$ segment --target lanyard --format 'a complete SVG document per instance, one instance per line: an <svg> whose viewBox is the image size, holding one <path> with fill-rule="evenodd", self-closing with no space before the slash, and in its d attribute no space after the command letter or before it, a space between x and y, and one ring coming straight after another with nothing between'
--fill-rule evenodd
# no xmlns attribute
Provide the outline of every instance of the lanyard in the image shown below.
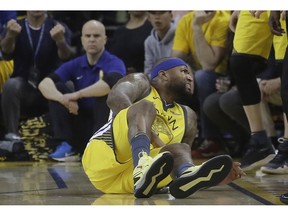
<svg viewBox="0 0 288 216"><path fill-rule="evenodd" d="M27 19L25 19L25 25L28 36L29 42L31 47L33 51L34 57L34 65L36 61L36 57L39 51L40 45L42 41L43 37L44 30L45 24L44 22L43 25L42 25L40 34L38 42L36 48L35 53L34 50L33 43L31 34L29 26Z"/></svg>

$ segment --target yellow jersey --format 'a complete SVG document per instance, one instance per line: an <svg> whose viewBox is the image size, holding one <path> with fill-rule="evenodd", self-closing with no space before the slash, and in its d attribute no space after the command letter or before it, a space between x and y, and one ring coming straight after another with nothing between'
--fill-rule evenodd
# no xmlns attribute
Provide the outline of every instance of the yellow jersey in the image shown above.
<svg viewBox="0 0 288 216"><path fill-rule="evenodd" d="M172 50L180 51L191 55L193 63L192 68L194 70L200 70L201 66L196 54L194 43L194 35L193 31L192 24L194 17L194 11L192 11L183 16L179 21L176 28ZM227 42L229 30L229 24L231 15L231 11L216 11L215 16L208 22L203 24L202 29L205 38L208 44L212 46L216 46L224 48L227 48ZM224 58L215 69L215 72L220 73L225 73L227 69L227 58Z"/></svg>
<svg viewBox="0 0 288 216"><path fill-rule="evenodd" d="M92 136L85 150L82 158L82 162L84 170L92 184L99 190L105 193L133 193L134 184L132 175L134 168L130 143L128 137L128 130L127 115L128 107L117 114L113 120L112 119ZM152 129L160 138L165 144L178 143L182 141L185 130L185 110L179 103L167 104L160 97L155 88L151 87L150 93L144 98L140 100L147 100L153 103L157 111L157 115L153 124ZM168 176L158 184L159 189L160 188L165 186L172 181L172 177ZM162 148L155 148L151 145L150 157L155 157Z"/></svg>

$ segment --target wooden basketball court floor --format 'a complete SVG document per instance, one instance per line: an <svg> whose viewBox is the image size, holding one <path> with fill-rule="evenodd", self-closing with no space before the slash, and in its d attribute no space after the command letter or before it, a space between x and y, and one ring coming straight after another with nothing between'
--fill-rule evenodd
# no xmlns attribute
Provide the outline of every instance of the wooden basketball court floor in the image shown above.
<svg viewBox="0 0 288 216"><path fill-rule="evenodd" d="M215 187L200 191L185 199L175 199L169 194L156 194L149 198L145 199L135 199L132 194L103 194L92 186L84 172L80 162L68 162L64 163L54 162L0 162L0 205L83 205L172 205L283 205L279 200L280 194L288 192L288 175L266 175L257 170L228 185Z"/></svg>

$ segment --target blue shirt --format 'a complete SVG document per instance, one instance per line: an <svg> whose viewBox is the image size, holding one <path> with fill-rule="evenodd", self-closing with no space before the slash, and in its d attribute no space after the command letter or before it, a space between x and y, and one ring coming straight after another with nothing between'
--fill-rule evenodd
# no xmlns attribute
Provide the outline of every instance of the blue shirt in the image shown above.
<svg viewBox="0 0 288 216"><path fill-rule="evenodd" d="M95 83L99 80L99 76L101 69L103 72L103 76L113 72L116 72L124 76L126 75L126 70L124 62L119 58L105 50L102 54L95 66L90 66L88 62L86 54L83 55L67 62L62 64L55 72L59 77L63 83L68 81L72 81L74 85L75 91L85 88ZM95 98L83 98L79 100L79 106L82 106L86 108L92 108L93 103Z"/></svg>

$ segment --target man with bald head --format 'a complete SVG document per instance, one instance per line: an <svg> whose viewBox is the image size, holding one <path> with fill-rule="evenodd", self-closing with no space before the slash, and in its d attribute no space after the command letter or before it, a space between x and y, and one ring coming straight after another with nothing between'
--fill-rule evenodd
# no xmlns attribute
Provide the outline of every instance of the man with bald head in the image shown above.
<svg viewBox="0 0 288 216"><path fill-rule="evenodd" d="M96 20L91 20L83 24L81 40L85 54L67 62L62 65L52 74L47 77L39 84L39 88L44 97L48 99L54 138L55 142L58 144L56 149L53 153L49 155L52 159L59 161L64 161L79 160L79 156L76 153L82 154L87 143L92 134L108 121L109 109L106 103L106 99L109 92L113 85L121 78L126 75L125 65L122 60L105 50L105 46L107 39L105 28L103 24ZM70 89L67 85L67 82L70 83ZM71 83L73 84L71 90Z"/></svg>

